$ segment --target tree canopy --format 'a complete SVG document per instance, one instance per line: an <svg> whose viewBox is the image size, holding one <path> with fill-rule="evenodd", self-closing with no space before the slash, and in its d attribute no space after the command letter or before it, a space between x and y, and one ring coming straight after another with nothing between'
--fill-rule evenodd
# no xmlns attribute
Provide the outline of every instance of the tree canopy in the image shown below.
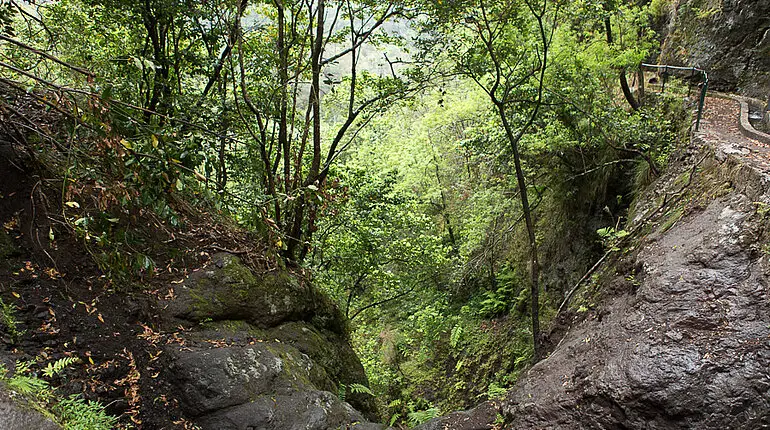
<svg viewBox="0 0 770 430"><path fill-rule="evenodd" d="M73 119L71 150L95 159L91 167L66 159L68 175L110 175L125 189L120 204L128 211L149 210L172 223L178 222L166 198L177 195L204 199L253 235L282 266L305 273L331 296L349 320L351 335L390 423L416 424L442 409L470 406L473 401L498 395L527 365L547 355L547 332L564 295L604 251L608 232L621 232L635 190L661 172L673 148L683 112L676 95L645 93L639 63L655 55L654 17L646 2L534 0L387 1L360 0L64 0L34 3L13 0L0 6L1 83L32 93ZM104 144L97 148L78 147L76 137L81 131L101 136Z"/></svg>

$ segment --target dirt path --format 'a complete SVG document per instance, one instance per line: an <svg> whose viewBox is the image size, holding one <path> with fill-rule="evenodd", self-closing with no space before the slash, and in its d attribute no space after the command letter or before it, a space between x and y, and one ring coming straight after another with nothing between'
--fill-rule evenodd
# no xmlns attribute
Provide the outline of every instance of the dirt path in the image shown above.
<svg viewBox="0 0 770 430"><path fill-rule="evenodd" d="M734 155L748 162L762 171L770 173L770 146L757 140L752 139L743 135L739 127L740 103L735 100L718 97L707 97L700 131L695 134L718 150L726 154Z"/></svg>

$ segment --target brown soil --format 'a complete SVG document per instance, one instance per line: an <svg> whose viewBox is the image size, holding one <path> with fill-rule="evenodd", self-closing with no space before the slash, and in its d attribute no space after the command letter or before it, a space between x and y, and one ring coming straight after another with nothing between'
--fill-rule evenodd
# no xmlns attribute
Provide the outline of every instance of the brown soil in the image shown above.
<svg viewBox="0 0 770 430"><path fill-rule="evenodd" d="M11 370L16 361L34 360L36 370L62 357L77 356L81 361L50 382L59 387L57 393L64 396L75 393L106 405L109 413L120 417L121 426L150 429L191 428L172 397L173 390L159 378L160 350L165 343L178 342L176 333L185 328L171 326L156 306L157 301L189 273L204 266L212 253L228 250L237 254L254 268L264 270L274 264L258 241L199 208L192 208L181 199L168 197L184 226L173 228L149 211L133 210L128 213L115 209L109 187L95 181L69 182L64 188L62 178L45 169L35 158L39 153L32 149L46 146L27 142L28 133L22 128L25 119L10 111L0 111L3 124L0 128L0 226L11 239L15 251L4 261L0 261L0 300L14 308L18 324L16 333L0 325L0 361ZM137 249L128 247L125 252L146 254L154 263L154 267L138 270L118 284L94 262L102 250L94 240L77 234L73 222L80 214L103 212L117 219L114 226L131 232ZM21 95L15 106L26 105L30 116L43 111ZM52 116L39 119L36 128L50 130L46 123L52 124L65 119ZM76 208L64 204L69 199L80 202Z"/></svg>

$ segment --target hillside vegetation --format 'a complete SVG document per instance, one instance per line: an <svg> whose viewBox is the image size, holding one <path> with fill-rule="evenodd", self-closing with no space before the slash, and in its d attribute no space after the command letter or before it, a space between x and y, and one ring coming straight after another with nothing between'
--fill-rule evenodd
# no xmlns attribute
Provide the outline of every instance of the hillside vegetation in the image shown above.
<svg viewBox="0 0 770 430"><path fill-rule="evenodd" d="M656 62L662 34L656 32L678 2L517 0L513 1L304 1L64 0L35 4L13 1L0 5L0 171L0 320L3 393L23 400L52 424L68 428L359 428L412 428L455 410L486 404L483 428L519 425L512 416L528 411L499 403L521 401L523 377L545 367L574 323L603 318L606 300L617 292L614 268L636 289L637 261L627 255L643 235L637 216L660 197L652 191L679 182L692 165L689 133L699 82L640 71L641 62ZM671 226L694 209L684 204L669 213Z"/></svg>

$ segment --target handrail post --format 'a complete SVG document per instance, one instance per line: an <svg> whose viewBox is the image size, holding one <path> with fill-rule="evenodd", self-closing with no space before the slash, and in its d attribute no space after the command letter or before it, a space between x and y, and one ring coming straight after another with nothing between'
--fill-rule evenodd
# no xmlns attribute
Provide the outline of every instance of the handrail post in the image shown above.
<svg viewBox="0 0 770 430"><path fill-rule="evenodd" d="M702 116L705 103L705 98L708 88L709 81L706 72L702 72L704 73L704 81L702 89L699 102L698 113L696 122L695 131L699 131L699 127Z"/></svg>
<svg viewBox="0 0 770 430"><path fill-rule="evenodd" d="M687 97L689 98L691 96L692 84L692 79L694 76L696 71L695 67L692 67L688 82L688 93Z"/></svg>

